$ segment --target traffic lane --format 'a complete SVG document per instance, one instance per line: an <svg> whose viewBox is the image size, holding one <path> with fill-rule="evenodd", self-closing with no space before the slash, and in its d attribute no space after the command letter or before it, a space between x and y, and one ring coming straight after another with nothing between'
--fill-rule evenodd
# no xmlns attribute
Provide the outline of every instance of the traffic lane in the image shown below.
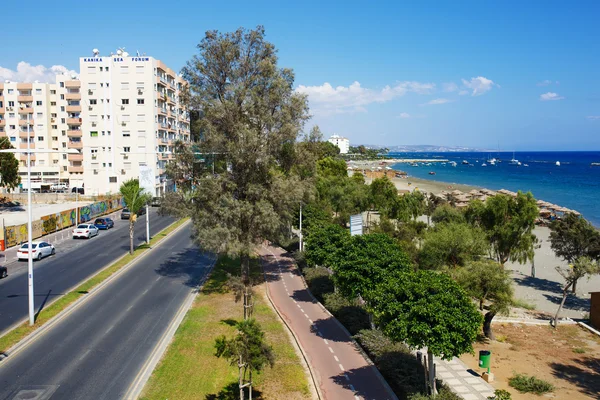
<svg viewBox="0 0 600 400"><path fill-rule="evenodd" d="M0 398L13 398L19 391L31 386L56 388L53 398L94 399L117 399L122 398L150 355L156 344L167 329L187 297L207 272L212 261L212 256L200 252L190 239L191 230L188 226L167 239L154 253L132 267L24 350L0 362Z"/></svg>
<svg viewBox="0 0 600 400"><path fill-rule="evenodd" d="M296 333L303 349L305 349L310 362L316 372L318 383L325 399L351 398L370 399L391 399L395 398L380 379L374 366L370 365L335 319L325 312L309 293L302 280L298 269L293 261L284 255L282 249L269 247L268 252L272 256L265 259L265 268L271 296L285 319Z"/></svg>
<svg viewBox="0 0 600 400"><path fill-rule="evenodd" d="M54 240L50 241L44 237L36 239L47 241L55 246L58 256L67 253L76 248L89 245L88 239L72 239L72 235L73 227L64 230L65 239L61 241ZM20 273L26 273L28 268L26 260L22 261L14 261L14 257L11 262L10 260L4 265L8 265L10 276L14 276ZM102 230L97 237L92 238L92 240L103 236L107 233L113 234L117 231L128 231L129 221L114 218L115 226L109 230ZM138 234L143 235L145 241L145 216L141 216L142 219L136 223L136 238ZM158 215L158 212L151 209L149 216L151 226L161 218L165 218ZM53 259L53 257L48 257L34 263L34 268L43 265ZM143 225L143 229L138 225ZM0 281L1 286L2 281Z"/></svg>
<svg viewBox="0 0 600 400"><path fill-rule="evenodd" d="M84 245L64 254L59 254L44 261L34 263L34 292L35 310L37 314L50 301L64 294L70 289L86 280L107 265L129 251L129 234L128 229L114 231L86 240ZM27 273L22 273L10 280L0 285L0 332L3 332L27 317L28 311ZM168 217L157 217L151 225L151 235L155 234L172 223L175 219ZM136 223L134 240L137 246L145 240L145 224Z"/></svg>

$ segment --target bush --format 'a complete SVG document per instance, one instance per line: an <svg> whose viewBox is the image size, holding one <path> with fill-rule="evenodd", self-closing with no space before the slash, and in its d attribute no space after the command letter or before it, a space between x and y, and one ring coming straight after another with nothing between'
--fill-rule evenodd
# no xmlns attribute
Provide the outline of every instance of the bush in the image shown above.
<svg viewBox="0 0 600 400"><path fill-rule="evenodd" d="M488 397L488 400L510 400L512 399L511 395L508 391L500 389L496 389L494 393L494 396Z"/></svg>
<svg viewBox="0 0 600 400"><path fill-rule="evenodd" d="M529 376L525 374L517 374L510 378L509 379L509 385L514 388L523 393L534 393L539 395L550 392L554 391L554 386L548 382L544 381L533 376Z"/></svg>
<svg viewBox="0 0 600 400"><path fill-rule="evenodd" d="M438 395L434 396L427 395L418 393L417 394L413 394L408 397L408 400L462 400L462 397L459 396L446 387L440 384L438 387Z"/></svg>
<svg viewBox="0 0 600 400"><path fill-rule="evenodd" d="M424 390L424 373L422 365L418 362L407 346L401 343L394 343L379 330L372 330L370 329L361 331L354 337L360 344L370 357L376 366L397 395L401 398L405 398L409 395L413 394L420 393Z"/></svg>
<svg viewBox="0 0 600 400"><path fill-rule="evenodd" d="M370 328L369 316L365 309L360 305L358 301L349 301L338 293L326 293L324 296L324 305L348 330L352 335L356 334L362 330Z"/></svg>
<svg viewBox="0 0 600 400"><path fill-rule="evenodd" d="M324 303L324 295L328 293L334 293L334 285L329 272L326 268L320 267L315 267L313 268L304 268L303 272L309 289L316 298L322 303Z"/></svg>

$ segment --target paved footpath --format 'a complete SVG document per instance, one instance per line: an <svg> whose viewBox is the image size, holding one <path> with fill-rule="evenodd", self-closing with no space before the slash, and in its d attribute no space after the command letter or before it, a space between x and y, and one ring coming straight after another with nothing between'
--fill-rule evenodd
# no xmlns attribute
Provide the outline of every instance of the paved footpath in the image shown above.
<svg viewBox="0 0 600 400"><path fill-rule="evenodd" d="M434 360L436 367L437 379L441 380L447 386L453 391L466 400L484 400L494 395L494 387L485 381L475 372L469 369L460 359L454 358L450 361L446 361L435 357Z"/></svg>
<svg viewBox="0 0 600 400"><path fill-rule="evenodd" d="M271 246L263 246L261 250L268 292L275 307L295 336L313 374L321 399L326 400L348 399L377 400L397 399L379 372L363 355L341 324L324 309L313 297L307 289L298 269L292 259L285 257L283 249Z"/></svg>

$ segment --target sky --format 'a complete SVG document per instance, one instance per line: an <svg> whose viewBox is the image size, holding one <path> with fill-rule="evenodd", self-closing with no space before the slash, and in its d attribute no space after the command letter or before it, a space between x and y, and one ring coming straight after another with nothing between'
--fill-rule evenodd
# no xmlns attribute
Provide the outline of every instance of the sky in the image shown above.
<svg viewBox="0 0 600 400"><path fill-rule="evenodd" d="M180 70L197 51L196 46L208 30L232 31L240 27L253 28L259 25L265 26L267 38L278 50L280 66L292 68L296 73L295 90L308 95L312 117L305 129L318 124L325 135L338 134L349 138L351 144L396 145L423 144L509 150L600 150L600 25L598 21L600 2L596 1L426 1L304 1L300 2L262 1L106 1L82 3L70 0L55 2L33 0L25 10L20 2L7 2L3 6L3 30L0 63L0 80L49 80L56 72L79 71L79 57L91 55L94 47L104 56L122 46L132 55L137 51L160 59L173 69Z"/></svg>

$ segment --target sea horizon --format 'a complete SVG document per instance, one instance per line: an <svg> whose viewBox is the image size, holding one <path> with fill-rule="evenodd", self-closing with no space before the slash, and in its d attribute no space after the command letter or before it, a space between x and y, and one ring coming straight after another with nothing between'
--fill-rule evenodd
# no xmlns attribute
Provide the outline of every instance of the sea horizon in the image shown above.
<svg viewBox="0 0 600 400"><path fill-rule="evenodd" d="M456 167L441 163L433 162L429 166L419 162L417 167L404 163L391 164L392 169L406 171L409 176L452 184L460 184L476 186L493 190L506 189L513 191L531 192L536 199L541 199L579 212L596 227L600 227L600 205L597 201L600 197L600 166L592 166L591 163L600 163L600 151L514 151L514 158L520 161L522 165L512 165L508 162L513 158L513 151L475 151L471 152L399 152L389 153L389 157L419 159L446 159L457 163ZM499 158L501 162L491 165L487 162L489 158Z"/></svg>

